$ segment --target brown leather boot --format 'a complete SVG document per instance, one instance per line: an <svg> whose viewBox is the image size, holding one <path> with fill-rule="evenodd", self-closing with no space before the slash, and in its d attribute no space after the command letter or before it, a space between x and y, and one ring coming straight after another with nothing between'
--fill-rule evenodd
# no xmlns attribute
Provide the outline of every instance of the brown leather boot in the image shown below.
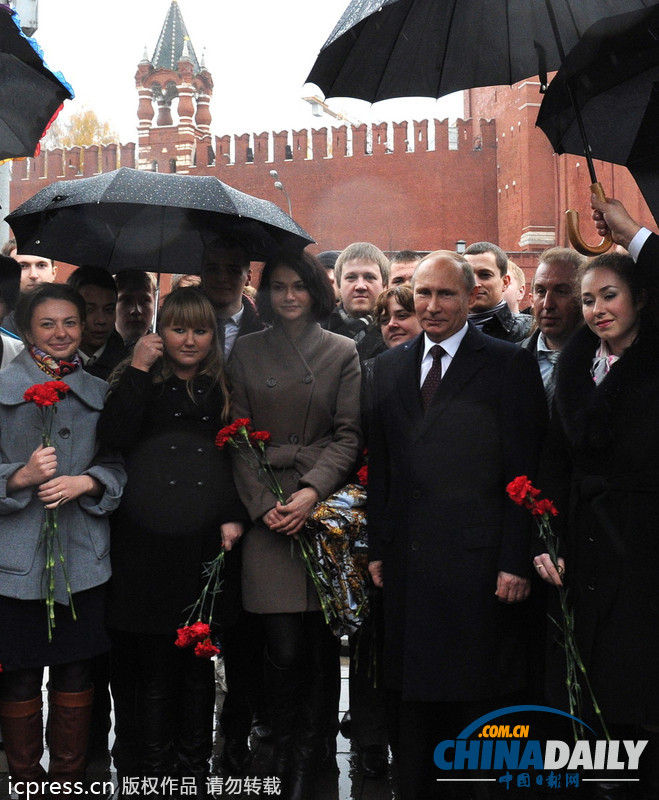
<svg viewBox="0 0 659 800"><path fill-rule="evenodd" d="M49 747L50 759L48 775L50 781L83 781L85 769L85 758L87 749L94 691L93 687L83 692L75 693L67 693L51 690L49 697L50 722L49 729Z"/></svg>
<svg viewBox="0 0 659 800"><path fill-rule="evenodd" d="M13 783L20 781L29 781L43 784L46 780L46 773L40 762L44 751L43 739L42 700L40 695L30 700L21 702L0 701L0 725L2 729L10 776Z"/></svg>

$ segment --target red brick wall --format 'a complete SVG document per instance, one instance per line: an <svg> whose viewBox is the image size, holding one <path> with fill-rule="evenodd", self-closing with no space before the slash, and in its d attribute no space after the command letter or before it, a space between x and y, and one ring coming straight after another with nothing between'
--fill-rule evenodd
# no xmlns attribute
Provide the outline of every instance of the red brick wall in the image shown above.
<svg viewBox="0 0 659 800"><path fill-rule="evenodd" d="M339 249L356 240L372 241L384 250L454 248L457 240L493 239L497 236L494 122L482 126L487 146L475 150L470 121L459 123L459 150L448 150L448 122L435 122L437 148L428 150L427 120L413 126L423 135L410 153L399 124L392 150L386 147L387 125L380 125L374 130L372 153L366 154L366 129L355 129L352 155L347 155L347 132L344 127L331 129L332 147L325 153L326 130L295 132L292 138L294 159L285 160L286 131L275 134L261 133L250 139L248 133L235 138L235 163L229 163L230 136L219 137L214 140L216 166L205 166L205 143L199 153L198 165L189 169L190 174L213 174L231 186L287 207L285 197L274 186L269 170L276 169L291 198L294 218L319 242L313 250ZM88 148L81 153L79 148L50 155L47 169L45 155L15 165L11 191L12 208L63 174L75 178L80 162L84 176L120 165L135 166L135 145L126 145L118 149ZM141 141L140 153L145 162L158 161L159 171L168 172L170 158L176 157L176 126L150 129L148 147ZM247 163L247 146L253 147L254 163ZM307 141L313 142L313 157L307 158Z"/></svg>
<svg viewBox="0 0 659 800"><path fill-rule="evenodd" d="M542 98L537 79L518 83L511 87L493 87L466 91L466 109L475 118L496 118L497 136L497 172L499 207L499 244L508 251L519 250L540 253L546 244L519 244L531 233L553 235L557 246L569 246L565 225L565 210L571 207L580 212L582 237L593 245L598 241L590 220L590 180L584 158L568 155L557 156L542 131L534 125ZM596 161L595 166L597 176L607 195L620 199L639 222L655 229L657 225L627 168Z"/></svg>
<svg viewBox="0 0 659 800"><path fill-rule="evenodd" d="M207 165L208 138L174 126L150 128L140 139L140 161L147 169L155 160L160 171L169 172L170 159L179 158L179 170L195 174L211 174L235 188L271 200L287 210L286 198L274 186L269 170L276 169L290 196L295 220L318 241L312 250L341 249L355 240L370 241L387 251L409 248L421 250L454 249L456 240L498 242L529 275L534 271L538 253L554 244L567 245L563 212L571 205L582 213L582 234L587 241L595 241L594 232L588 225L590 189L584 159L556 155L535 122L540 99L537 82L525 81L514 86L472 90L466 93L466 109L473 119L456 122L457 131L449 131L447 121L420 121L374 126L371 147L367 146L367 126L335 128L314 130L213 137L215 164ZM12 209L53 180L93 174L120 166L136 167L136 145L127 145L45 152L37 158L14 162L11 189ZM617 196L638 220L655 228L655 224L631 176L625 168L599 163L598 176L608 194ZM293 159L286 159L287 144L291 145ZM247 162L248 147L253 151L253 162ZM196 167L194 159L195 135L198 143Z"/></svg>

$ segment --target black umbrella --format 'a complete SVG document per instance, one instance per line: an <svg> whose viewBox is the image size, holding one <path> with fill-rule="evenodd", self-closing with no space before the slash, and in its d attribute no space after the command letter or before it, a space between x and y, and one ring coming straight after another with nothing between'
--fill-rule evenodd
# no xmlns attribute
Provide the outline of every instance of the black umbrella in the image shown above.
<svg viewBox="0 0 659 800"><path fill-rule="evenodd" d="M647 0L352 0L322 49L307 79L321 88L325 95L354 97L373 102L396 97L413 96L440 97L457 90L477 87L510 84L537 74L546 84L546 73L560 67L562 54L573 47L584 32L599 19L656 5Z"/></svg>
<svg viewBox="0 0 659 800"><path fill-rule="evenodd" d="M75 264L88 264L100 266L113 273L128 269L139 269L162 273L194 273L199 271L205 245L221 234L234 236L245 248L253 260L263 260L282 247L300 250L314 241L301 227L276 204L241 192L212 177L162 173L122 168L115 171L83 179L56 182L40 191L5 218L15 234L19 250Z"/></svg>
<svg viewBox="0 0 659 800"><path fill-rule="evenodd" d="M659 221L659 150L656 145L659 134L659 8L638 12L601 21L590 28L576 47L566 56L564 64L555 76L546 92L538 115L537 124L547 136L557 153L570 153L627 166L634 176L655 218ZM583 137L575 108L579 110L587 141Z"/></svg>
<svg viewBox="0 0 659 800"><path fill-rule="evenodd" d="M64 100L73 98L73 91L61 76L57 76L46 67L35 42L25 37L13 12L5 5L0 5L0 160L33 156L38 149L39 141L52 120L57 114Z"/></svg>

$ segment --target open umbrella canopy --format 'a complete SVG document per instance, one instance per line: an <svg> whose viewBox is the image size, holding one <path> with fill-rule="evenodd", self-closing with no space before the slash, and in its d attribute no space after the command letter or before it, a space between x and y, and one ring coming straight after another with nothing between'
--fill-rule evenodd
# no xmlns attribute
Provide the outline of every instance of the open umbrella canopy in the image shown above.
<svg viewBox="0 0 659 800"><path fill-rule="evenodd" d="M73 97L73 91L63 78L53 73L45 65L35 42L24 35L14 13L7 5L0 5L0 160L33 156L38 149L39 141L64 101Z"/></svg>
<svg viewBox="0 0 659 800"><path fill-rule="evenodd" d="M282 248L302 249L314 241L297 223L276 204L241 192L212 177L150 172L127 168L120 169L84 179L56 182L40 191L5 218L15 234L19 250L79 265L87 264L100 266L113 273L128 269L138 269L168 273L194 273L199 271L203 251L207 243L222 235L232 236L244 246L253 260L262 260Z"/></svg>
<svg viewBox="0 0 659 800"><path fill-rule="evenodd" d="M409 96L441 97L454 91L482 86L509 85L531 76L540 75L544 83L548 71L559 69L562 53L572 48L584 32L599 19L656 5L648 0L352 0L322 49L307 79L321 88L326 97L347 96L374 102L391 98Z"/></svg>
<svg viewBox="0 0 659 800"><path fill-rule="evenodd" d="M577 118L577 108L581 116L589 153L592 158L627 166L634 176L655 218L659 220L659 150L656 145L659 134L659 7L603 20L592 26L573 50L567 54L564 64L552 81L544 96L536 123L547 136L556 152L585 155L586 149Z"/></svg>

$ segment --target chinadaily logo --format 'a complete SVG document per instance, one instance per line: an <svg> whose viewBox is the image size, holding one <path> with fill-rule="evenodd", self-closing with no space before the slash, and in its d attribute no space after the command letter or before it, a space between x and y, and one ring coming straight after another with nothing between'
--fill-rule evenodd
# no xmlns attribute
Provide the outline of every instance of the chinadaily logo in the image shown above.
<svg viewBox="0 0 659 800"><path fill-rule="evenodd" d="M509 789L544 787L548 789L577 789L591 782L604 781L614 778L616 782L637 782L640 758L648 742L644 740L598 738L594 730L579 719L556 708L533 705L520 705L498 709L478 718L459 733L455 739L441 741L434 750L434 763L441 772L438 782L497 782ZM565 730L579 731L578 738L551 738L546 732L557 728L563 722Z"/></svg>

